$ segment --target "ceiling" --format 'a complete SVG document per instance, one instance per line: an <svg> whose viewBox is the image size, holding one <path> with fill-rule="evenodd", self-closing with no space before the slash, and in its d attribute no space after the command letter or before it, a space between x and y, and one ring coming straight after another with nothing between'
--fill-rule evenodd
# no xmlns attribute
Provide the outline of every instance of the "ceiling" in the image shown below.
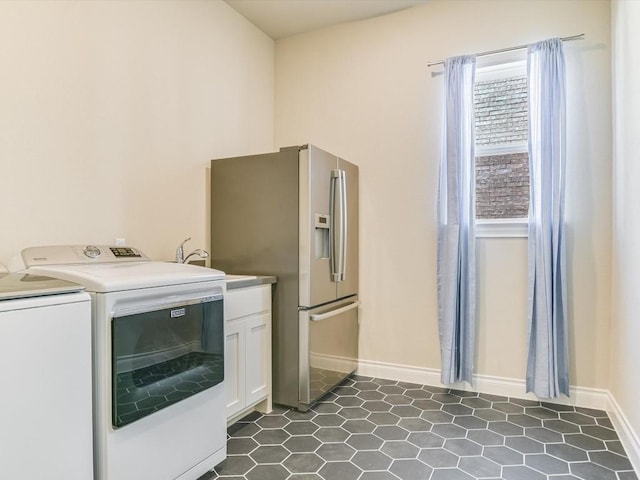
<svg viewBox="0 0 640 480"><path fill-rule="evenodd" d="M274 40L292 35L342 23L370 18L405 9L417 5L425 3L430 0L225 0L229 5L250 21Z"/></svg>

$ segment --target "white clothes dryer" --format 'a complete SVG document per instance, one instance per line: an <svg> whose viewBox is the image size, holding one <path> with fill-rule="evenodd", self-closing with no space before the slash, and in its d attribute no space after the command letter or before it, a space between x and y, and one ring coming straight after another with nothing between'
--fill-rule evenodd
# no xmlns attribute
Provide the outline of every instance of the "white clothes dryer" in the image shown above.
<svg viewBox="0 0 640 480"><path fill-rule="evenodd" d="M136 248L115 246L72 246L29 247L22 251L22 259L29 272L59 277L83 285L92 298L95 476L96 480L195 480L226 458L226 427L224 383L224 336L223 303L225 288L224 273L213 269L176 263L152 261Z"/></svg>

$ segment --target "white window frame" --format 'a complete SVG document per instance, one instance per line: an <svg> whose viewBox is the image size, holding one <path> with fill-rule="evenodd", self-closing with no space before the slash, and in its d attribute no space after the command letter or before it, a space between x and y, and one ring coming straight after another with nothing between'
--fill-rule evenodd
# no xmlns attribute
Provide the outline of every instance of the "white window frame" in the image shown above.
<svg viewBox="0 0 640 480"><path fill-rule="evenodd" d="M476 237L484 237L488 238L495 237L528 237L528 217L521 218L475 219L476 227ZM494 65L484 66L477 66L475 82L489 81L518 76L526 76L526 60L518 60ZM484 146L475 145L475 156L501 155L528 152L528 147L527 143L518 143L516 144L511 144Z"/></svg>

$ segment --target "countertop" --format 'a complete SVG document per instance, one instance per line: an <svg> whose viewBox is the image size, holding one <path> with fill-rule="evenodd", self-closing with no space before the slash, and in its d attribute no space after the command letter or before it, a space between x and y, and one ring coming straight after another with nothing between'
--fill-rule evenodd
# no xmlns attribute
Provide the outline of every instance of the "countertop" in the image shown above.
<svg viewBox="0 0 640 480"><path fill-rule="evenodd" d="M277 279L275 276L249 275L232 275L230 274L225 276L226 284L228 290L243 288L267 284L272 284L277 283Z"/></svg>

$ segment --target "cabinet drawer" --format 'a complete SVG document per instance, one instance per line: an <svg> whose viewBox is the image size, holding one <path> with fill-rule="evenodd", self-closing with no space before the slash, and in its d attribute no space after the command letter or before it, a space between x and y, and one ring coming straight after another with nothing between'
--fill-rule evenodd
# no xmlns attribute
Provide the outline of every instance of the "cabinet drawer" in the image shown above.
<svg viewBox="0 0 640 480"><path fill-rule="evenodd" d="M227 291L224 302L225 316L225 320L227 321L270 310L271 304L271 285L263 285L242 289Z"/></svg>

